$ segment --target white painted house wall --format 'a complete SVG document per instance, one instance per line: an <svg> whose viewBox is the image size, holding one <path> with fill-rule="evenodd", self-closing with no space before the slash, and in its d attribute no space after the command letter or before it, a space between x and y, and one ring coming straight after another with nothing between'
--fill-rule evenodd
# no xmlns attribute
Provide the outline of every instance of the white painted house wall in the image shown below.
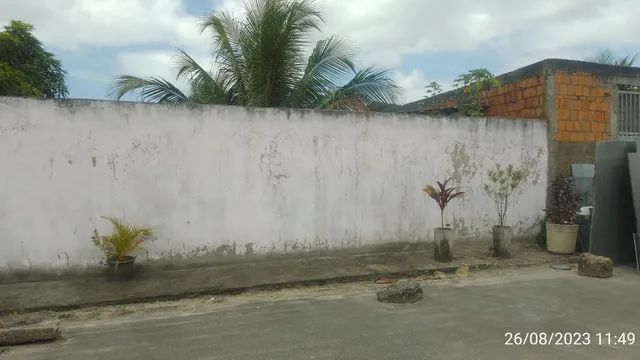
<svg viewBox="0 0 640 360"><path fill-rule="evenodd" d="M432 229L440 225L438 206L421 191L426 182L451 176L467 195L451 204L445 216L462 237L487 239L497 218L492 204L481 189L487 170L497 162L524 164L530 173L514 208L507 219L522 234L537 232L536 222L545 203L547 165L546 124L540 120L517 120L453 118L388 114L344 113L214 106L197 107L99 101L45 101L0 97L0 269L23 264L40 267L96 264L102 256L89 240L95 227L103 233L110 228L101 215L117 216L135 224L152 226L157 237L143 257L157 258L173 254L196 255L234 244L240 254L249 246L257 252L289 252L303 249L352 247L387 242L432 240Z"/></svg>

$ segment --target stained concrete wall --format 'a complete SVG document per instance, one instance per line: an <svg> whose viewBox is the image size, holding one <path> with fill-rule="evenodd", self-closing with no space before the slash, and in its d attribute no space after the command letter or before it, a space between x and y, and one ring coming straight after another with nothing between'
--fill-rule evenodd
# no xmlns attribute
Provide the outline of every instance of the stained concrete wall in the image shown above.
<svg viewBox="0 0 640 360"><path fill-rule="evenodd" d="M246 252L288 252L322 248L346 248L380 243L432 241L432 228L439 226L439 209L421 190L426 182L449 176L467 195L450 205L445 216L463 238L487 239L496 216L491 203L481 189L487 170L497 162L521 164L527 169L527 181L507 219L521 235L533 233L545 202L547 158L546 124L540 120L445 118L412 115L323 112L214 106L196 107L98 101L43 101L0 97L0 190L0 268L21 267L63 267L98 263L102 257L89 240L93 230L110 230L101 215L120 217L131 223L152 226L157 236L138 259L159 258L177 254L192 256L215 251L240 254Z"/></svg>

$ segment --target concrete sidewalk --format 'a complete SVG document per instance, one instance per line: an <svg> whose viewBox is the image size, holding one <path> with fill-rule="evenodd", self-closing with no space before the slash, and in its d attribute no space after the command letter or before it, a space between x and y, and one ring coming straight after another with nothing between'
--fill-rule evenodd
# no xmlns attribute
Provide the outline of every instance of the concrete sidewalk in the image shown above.
<svg viewBox="0 0 640 360"><path fill-rule="evenodd" d="M87 306L169 299L207 294L235 293L258 288L276 288L337 282L375 280L383 277L394 278L429 274L437 270L445 272L453 271L465 263L472 271L485 268L523 266L548 263L573 261L574 257L549 254L530 242L513 242L513 257L509 259L497 259L492 257L486 242L461 243L456 245L454 262L448 263L434 262L432 250L422 250L356 254L337 256L288 258L193 268L156 270L140 270L127 276L108 275L76 277L45 281L20 282L0 284L0 313L13 312L23 312L48 309L59 310Z"/></svg>

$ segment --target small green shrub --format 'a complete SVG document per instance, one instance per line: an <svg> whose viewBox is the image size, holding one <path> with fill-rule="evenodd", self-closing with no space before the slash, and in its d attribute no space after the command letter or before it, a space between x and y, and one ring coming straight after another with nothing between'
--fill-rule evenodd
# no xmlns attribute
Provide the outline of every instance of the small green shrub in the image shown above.
<svg viewBox="0 0 640 360"><path fill-rule="evenodd" d="M95 229L92 238L93 243L103 252L108 261L120 261L125 259L128 254L141 247L143 243L153 235L152 230L148 228L131 226L113 217L103 217L113 225L113 232L107 235L100 236Z"/></svg>
<svg viewBox="0 0 640 360"><path fill-rule="evenodd" d="M520 169L516 169L513 165L509 165L505 168L502 168L500 164L496 164L495 169L488 170L488 176L489 182L483 185L483 189L494 202L498 216L498 226L504 226L509 205L510 205L513 200L512 196L524 179L524 172Z"/></svg>

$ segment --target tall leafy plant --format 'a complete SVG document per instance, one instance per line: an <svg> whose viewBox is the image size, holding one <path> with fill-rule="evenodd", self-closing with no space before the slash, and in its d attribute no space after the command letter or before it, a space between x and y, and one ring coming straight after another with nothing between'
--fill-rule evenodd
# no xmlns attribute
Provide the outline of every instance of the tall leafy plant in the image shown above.
<svg viewBox="0 0 640 360"><path fill-rule="evenodd" d="M464 116L484 116L485 108L485 102L482 96L483 91L501 86L501 83L492 73L485 69L472 69L465 73L459 75L453 82L454 89L452 95L443 98L435 97L443 91L441 87L437 82L432 82L425 87L426 91L426 96L423 102L425 113L431 113L435 114L456 112ZM454 100L453 104L449 105L449 100Z"/></svg>
<svg viewBox="0 0 640 360"><path fill-rule="evenodd" d="M436 186L426 185L422 190L429 195L438 205L440 209L441 213L441 227L444 228L445 227L444 218L444 211L449 202L455 198L462 196L465 192L459 192L457 187L447 187L448 183L452 179L450 178L441 182L436 180Z"/></svg>
<svg viewBox="0 0 640 360"><path fill-rule="evenodd" d="M262 107L318 108L334 110L367 110L370 105L379 103L390 104L397 102L400 90L387 70L370 67L357 69L354 63L356 53L350 41L343 37L334 36L318 41L309 56L305 58L310 39L314 31L319 31L324 19L312 0L246 0L241 17L222 10L211 12L201 22L201 30L212 32L214 71L206 69L184 51L180 51L176 59L177 78L186 80L190 87L190 93L185 93L164 78L142 78L130 75L122 75L115 80L109 95L118 100L129 92L138 91L142 101L154 101L162 103L190 103L227 104Z"/></svg>
<svg viewBox="0 0 640 360"><path fill-rule="evenodd" d="M426 87L425 85L425 90L426 94L425 98L429 98L437 95L443 92L442 87L438 82L434 81L431 81Z"/></svg>
<svg viewBox="0 0 640 360"><path fill-rule="evenodd" d="M129 225L114 217L102 217L112 224L113 228L112 233L100 236L96 229L92 238L93 242L98 248L102 250L108 261L120 261L125 260L128 254L141 247L142 243L149 239L153 234L151 228L139 227Z"/></svg>
<svg viewBox="0 0 640 360"><path fill-rule="evenodd" d="M548 217L548 222L555 224L574 224L579 210L579 198L575 190L574 180L571 177L557 176L553 180L550 186L550 196L549 207L545 211Z"/></svg>
<svg viewBox="0 0 640 360"><path fill-rule="evenodd" d="M22 21L12 20L4 27L4 31L0 31L0 96L23 96L43 98L65 98L68 94L68 89L65 82L65 72L59 59L54 55L46 50L41 41L33 35L33 26Z"/></svg>
<svg viewBox="0 0 640 360"><path fill-rule="evenodd" d="M485 69L474 69L458 76L454 81L454 85L457 89L456 102L456 106L460 114L466 116L484 116L484 105L481 96L482 92L501 85L500 81L490 72Z"/></svg>
<svg viewBox="0 0 640 360"><path fill-rule="evenodd" d="M498 216L498 226L504 226L510 202L513 201L513 195L524 179L523 172L521 169L517 169L511 164L504 168L502 168L500 164L496 164L495 169L488 170L488 183L484 184L483 189L494 202Z"/></svg>

